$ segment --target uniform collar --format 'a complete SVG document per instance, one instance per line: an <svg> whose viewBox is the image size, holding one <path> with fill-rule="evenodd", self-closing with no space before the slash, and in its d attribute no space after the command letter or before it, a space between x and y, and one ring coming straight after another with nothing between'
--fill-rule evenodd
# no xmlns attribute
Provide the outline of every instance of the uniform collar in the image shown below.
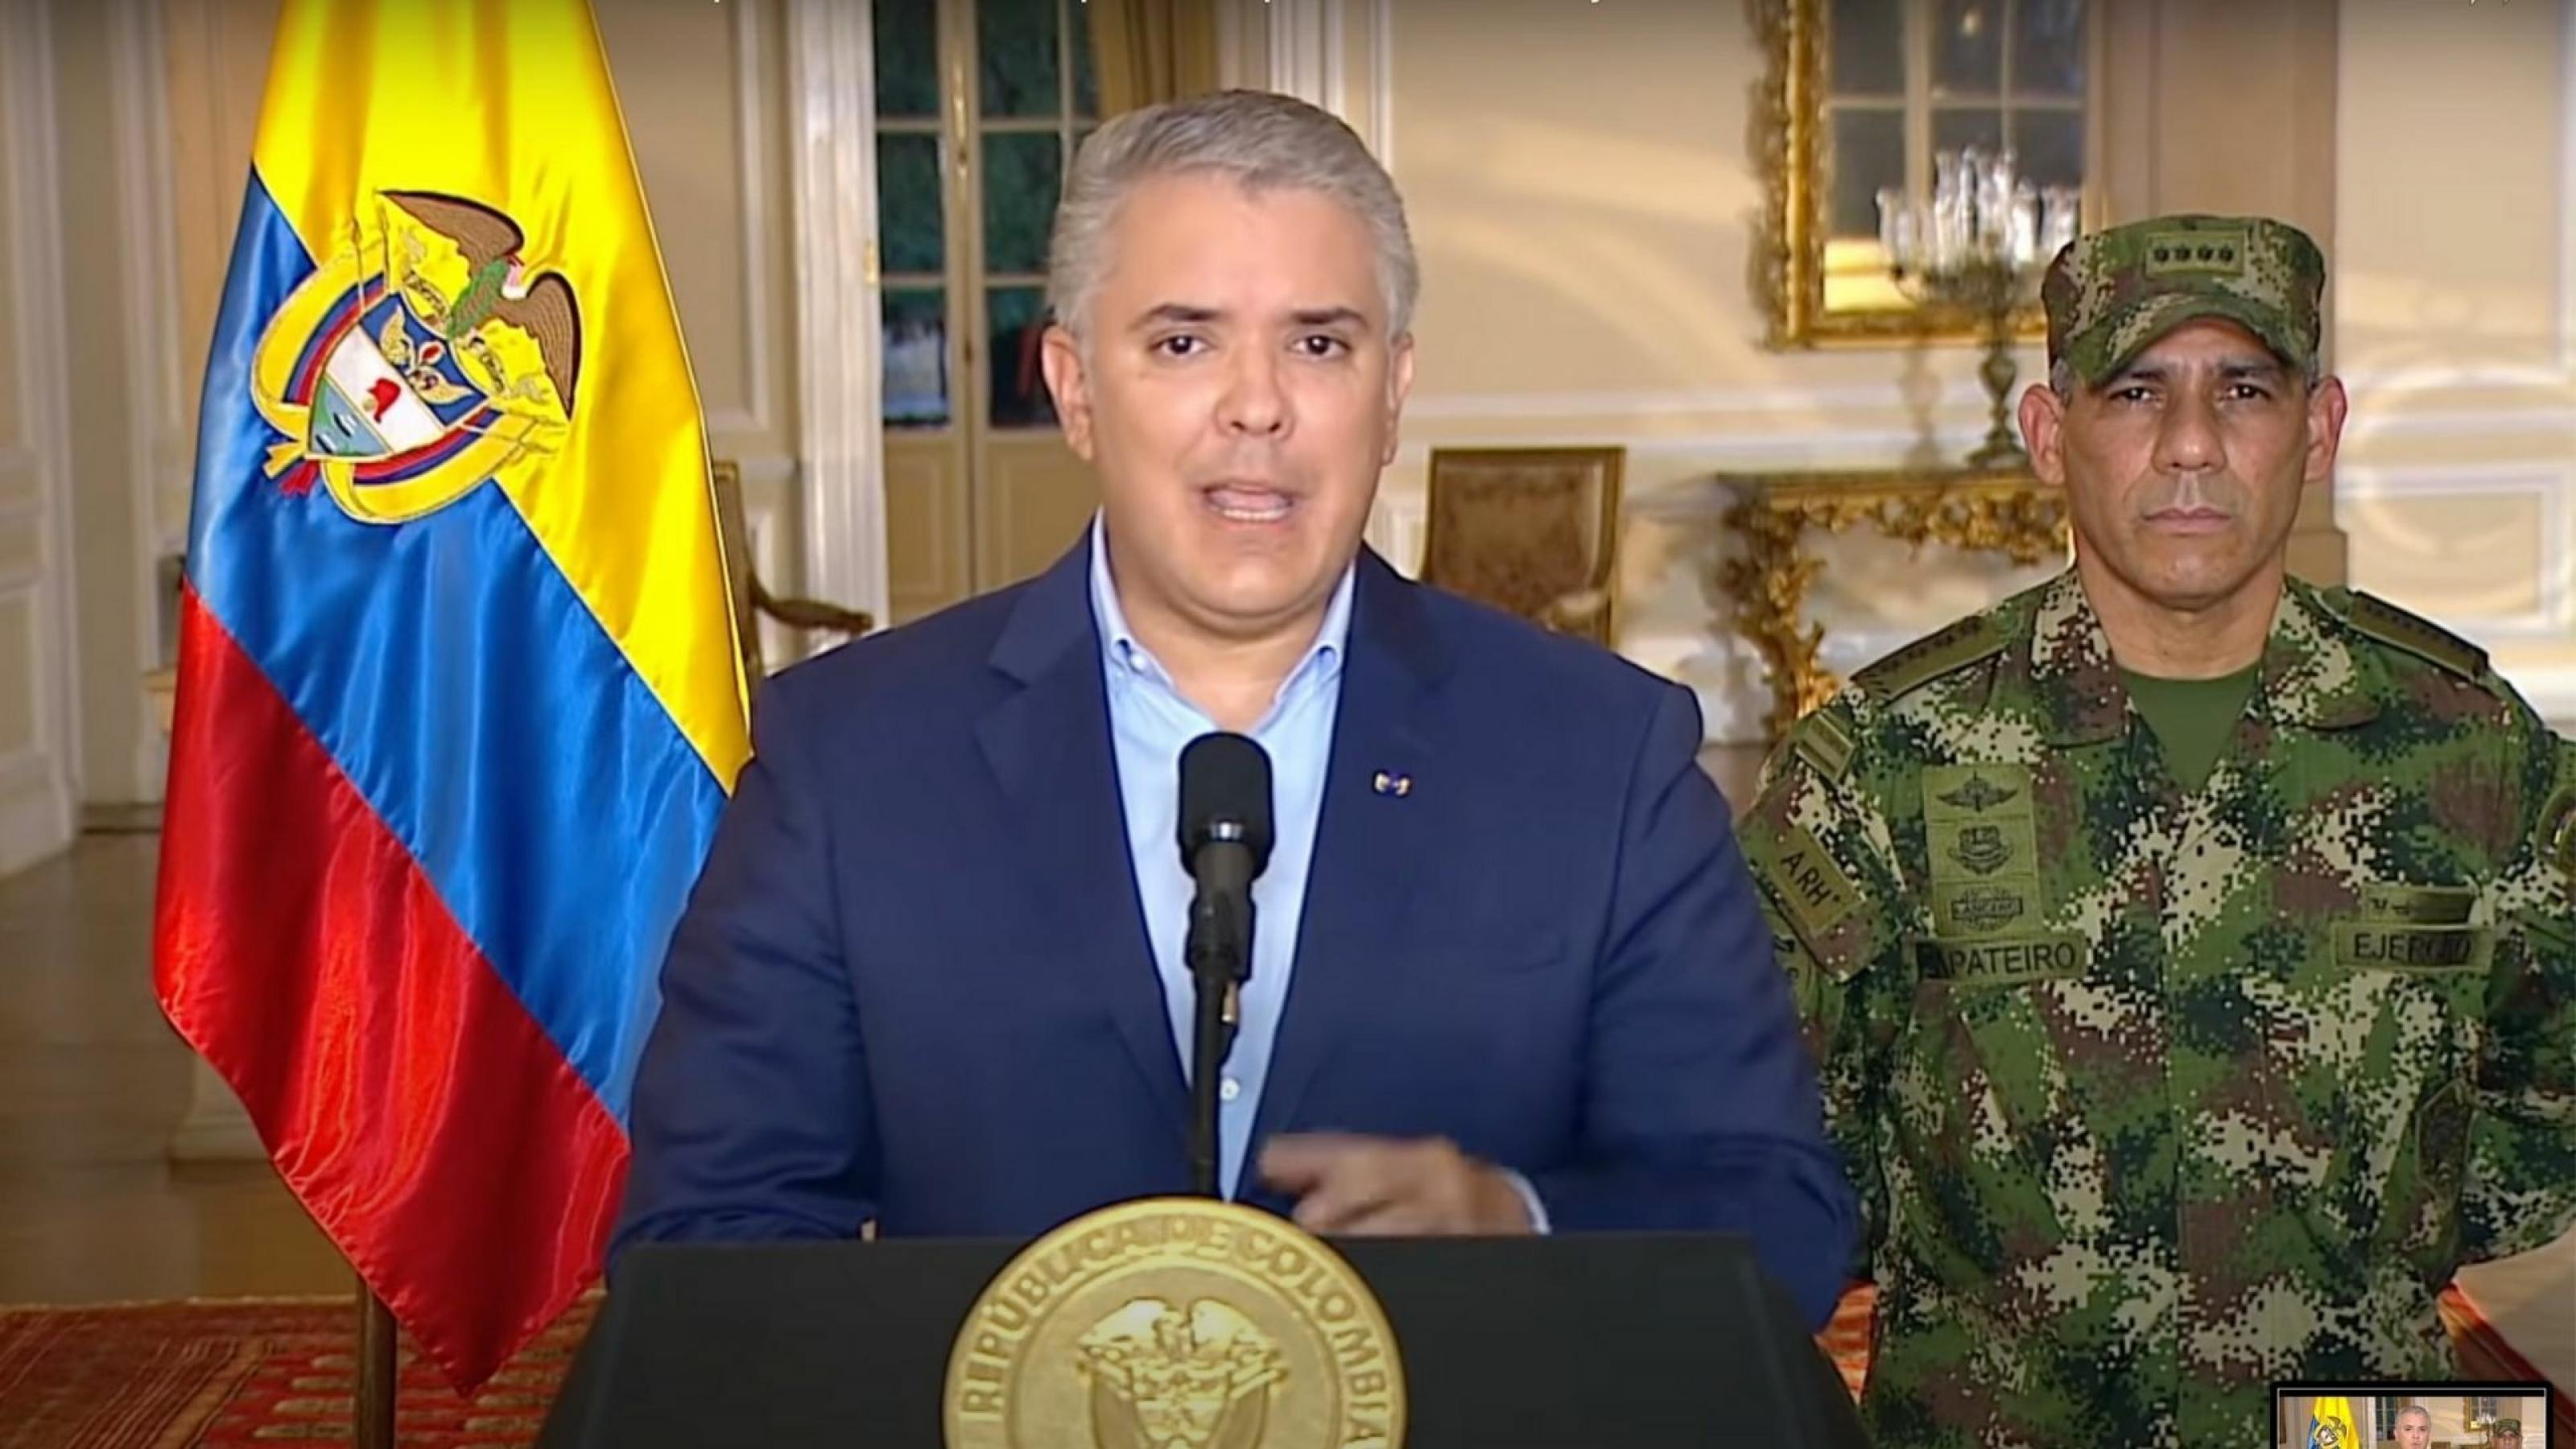
<svg viewBox="0 0 2576 1449"><path fill-rule="evenodd" d="M2357 647L2349 632L2308 583L2288 580L2267 636L2253 707L2277 723L2324 729L2348 727L2375 718L2386 678L2374 654ZM2033 609L2025 665L2031 685L2045 703L2052 743L2079 744L2117 737L2126 732L2131 712L2128 695L2106 634L2072 566L2044 586Z"/></svg>

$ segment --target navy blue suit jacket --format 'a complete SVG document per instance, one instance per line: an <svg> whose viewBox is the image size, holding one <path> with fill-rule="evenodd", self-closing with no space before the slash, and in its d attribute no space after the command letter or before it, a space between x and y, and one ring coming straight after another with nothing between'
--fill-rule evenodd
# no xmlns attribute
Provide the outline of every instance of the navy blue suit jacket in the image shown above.
<svg viewBox="0 0 2576 1449"><path fill-rule="evenodd" d="M1188 1191L1188 1093L1132 880L1083 548L1044 575L782 672L758 695L754 748L671 946L632 1105L632 1167L613 1252L640 1240L851 1237L871 1217L882 1235L1032 1235L1109 1202ZM1828 1316L1850 1260L1857 1213L1821 1124L1818 1088L1722 796L1695 763L1701 727L1693 696L1610 655L1404 579L1364 552L1296 963L1246 1167L1245 1201L1285 1213L1248 1167L1268 1135L1313 1130L1444 1137L1529 1179L1559 1231L1674 1229L1741 1231L1816 1325ZM1380 770L1413 778L1403 796L1372 788Z"/></svg>

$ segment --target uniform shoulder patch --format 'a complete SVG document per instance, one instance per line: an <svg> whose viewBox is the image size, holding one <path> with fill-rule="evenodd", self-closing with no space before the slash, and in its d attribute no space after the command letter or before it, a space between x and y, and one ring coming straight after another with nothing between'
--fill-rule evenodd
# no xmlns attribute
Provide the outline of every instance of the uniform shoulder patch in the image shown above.
<svg viewBox="0 0 2576 1449"><path fill-rule="evenodd" d="M1856 726L1850 715L1848 703L1836 700L1810 713L1793 726L1788 741L1793 752L1828 781L1838 782L1847 774L1857 743Z"/></svg>
<svg viewBox="0 0 2576 1449"><path fill-rule="evenodd" d="M1996 628L1989 617L1980 613L1961 620L1905 646L1859 671L1853 680L1878 702L1891 702L1932 681L2003 651L2009 642L2003 630Z"/></svg>
<svg viewBox="0 0 2576 1449"><path fill-rule="evenodd" d="M1771 894L1791 916L1798 936L1820 962L1842 959L1830 949L1833 932L1861 901L1864 895L1828 849L1804 826L1791 821L1782 829L1779 851L1770 861L1764 878ZM1834 970L1837 980L1849 971Z"/></svg>
<svg viewBox="0 0 2576 1449"><path fill-rule="evenodd" d="M2355 591L2342 600L2341 612L2347 624L2370 639L2424 659L2448 671L2476 682L2487 672L2488 658L2482 649L2435 624L2372 595Z"/></svg>

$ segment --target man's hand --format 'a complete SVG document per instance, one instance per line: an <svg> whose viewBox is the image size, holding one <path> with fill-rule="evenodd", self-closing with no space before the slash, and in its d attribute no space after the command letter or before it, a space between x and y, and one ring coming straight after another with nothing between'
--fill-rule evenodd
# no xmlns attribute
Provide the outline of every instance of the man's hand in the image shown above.
<svg viewBox="0 0 2576 1449"><path fill-rule="evenodd" d="M1297 1198L1293 1221L1312 1233L1359 1236L1528 1234L1534 1230L1525 1201L1506 1173L1466 1155L1446 1139L1404 1140L1340 1134L1304 1134L1273 1139L1262 1153L1258 1168L1266 1183Z"/></svg>

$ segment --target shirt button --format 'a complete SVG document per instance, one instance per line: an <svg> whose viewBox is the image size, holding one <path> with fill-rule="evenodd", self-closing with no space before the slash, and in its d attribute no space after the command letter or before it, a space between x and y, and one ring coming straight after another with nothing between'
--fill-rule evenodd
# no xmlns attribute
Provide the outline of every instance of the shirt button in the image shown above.
<svg viewBox="0 0 2576 1449"><path fill-rule="evenodd" d="M1239 1081L1231 1076L1221 1080L1220 1094L1222 1101L1233 1102L1240 1096L1241 1088Z"/></svg>

